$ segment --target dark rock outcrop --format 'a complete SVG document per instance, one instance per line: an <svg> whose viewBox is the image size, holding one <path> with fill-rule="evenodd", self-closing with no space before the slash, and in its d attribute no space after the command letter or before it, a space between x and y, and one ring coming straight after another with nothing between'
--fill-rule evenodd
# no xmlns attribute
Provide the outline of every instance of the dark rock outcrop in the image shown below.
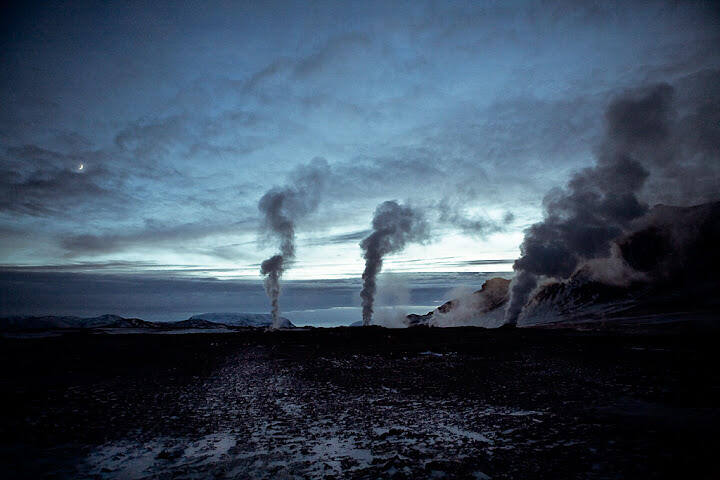
<svg viewBox="0 0 720 480"><path fill-rule="evenodd" d="M539 287L525 306L518 323L528 325L552 323L602 322L612 320L648 317L672 320L716 315L720 308L720 300L717 295L719 283L717 276L720 269L720 201L691 207L675 207L659 205L635 222L634 229L615 240L615 253L611 258L594 260L583 265L567 280L549 282Z"/></svg>

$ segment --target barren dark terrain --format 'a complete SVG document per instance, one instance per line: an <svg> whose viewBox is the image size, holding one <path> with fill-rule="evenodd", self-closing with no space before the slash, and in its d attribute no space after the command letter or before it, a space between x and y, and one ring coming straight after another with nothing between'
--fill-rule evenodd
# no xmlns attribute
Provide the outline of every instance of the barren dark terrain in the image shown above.
<svg viewBox="0 0 720 480"><path fill-rule="evenodd" d="M720 358L717 334L685 332L633 333L519 329L482 330L477 328L388 330L379 328L340 328L269 332L257 330L186 335L69 333L49 338L0 338L0 383L4 399L0 429L0 466L6 478L615 478L720 478L720 467L716 457L720 419Z"/></svg>

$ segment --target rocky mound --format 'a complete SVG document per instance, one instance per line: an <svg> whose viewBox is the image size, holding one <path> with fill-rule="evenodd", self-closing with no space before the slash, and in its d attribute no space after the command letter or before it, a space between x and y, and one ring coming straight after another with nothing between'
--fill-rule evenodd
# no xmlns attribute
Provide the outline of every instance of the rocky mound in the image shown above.
<svg viewBox="0 0 720 480"><path fill-rule="evenodd" d="M504 318L504 305L508 302L508 297L510 280L498 277L487 280L480 289L466 296L451 300L425 315L410 314L406 317L408 326L417 326L421 325L442 327L463 326L478 326L490 328L501 326Z"/></svg>
<svg viewBox="0 0 720 480"><path fill-rule="evenodd" d="M666 321L715 319L720 311L720 298L717 294L720 263L720 201L690 207L656 206L633 224L631 229L616 239L611 257L590 260L580 266L569 279L561 281L548 279L535 290L521 312L518 325L524 326L547 325L571 325L621 320L626 321ZM487 281L481 289L469 295L451 300L425 315L410 314L406 318L407 326L465 326L498 327L503 325L510 281L502 278L494 278Z"/></svg>

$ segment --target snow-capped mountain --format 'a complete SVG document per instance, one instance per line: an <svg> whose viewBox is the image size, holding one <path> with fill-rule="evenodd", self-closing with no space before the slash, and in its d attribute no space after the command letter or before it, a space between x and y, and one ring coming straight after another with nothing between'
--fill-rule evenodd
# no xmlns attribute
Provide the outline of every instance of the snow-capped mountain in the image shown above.
<svg viewBox="0 0 720 480"><path fill-rule="evenodd" d="M192 321L203 320L205 321L228 326L243 327L270 327L272 324L272 316L269 314L247 313L204 313L202 314L194 315L187 320ZM281 317L281 324L280 328L295 328L288 318Z"/></svg>
<svg viewBox="0 0 720 480"><path fill-rule="evenodd" d="M163 329L215 329L220 328L224 329L227 327L225 325L200 319L187 319L187 320L172 322L164 322L160 324Z"/></svg>

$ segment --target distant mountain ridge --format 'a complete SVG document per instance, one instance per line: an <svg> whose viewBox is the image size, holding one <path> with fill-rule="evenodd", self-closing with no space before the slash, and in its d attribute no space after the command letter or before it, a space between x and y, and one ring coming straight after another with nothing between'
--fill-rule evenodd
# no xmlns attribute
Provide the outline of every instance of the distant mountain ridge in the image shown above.
<svg viewBox="0 0 720 480"><path fill-rule="evenodd" d="M206 313L193 316L186 320L174 322L151 322L136 318L126 318L111 314L106 314L95 317L59 316L46 315L42 316L11 316L0 318L0 331L30 331L49 330L94 329L114 329L121 328L144 329L151 331L193 329L230 328L234 327L253 328L265 328L271 326L273 317L269 314L243 313ZM283 323L280 328L292 328L296 327L288 319L282 318Z"/></svg>
<svg viewBox="0 0 720 480"><path fill-rule="evenodd" d="M136 318L124 318L117 315L109 314L106 314L95 317L84 318L75 316L13 316L0 318L0 330L6 331L13 330L38 330L61 329L82 329L105 328L156 328L157 324Z"/></svg>

